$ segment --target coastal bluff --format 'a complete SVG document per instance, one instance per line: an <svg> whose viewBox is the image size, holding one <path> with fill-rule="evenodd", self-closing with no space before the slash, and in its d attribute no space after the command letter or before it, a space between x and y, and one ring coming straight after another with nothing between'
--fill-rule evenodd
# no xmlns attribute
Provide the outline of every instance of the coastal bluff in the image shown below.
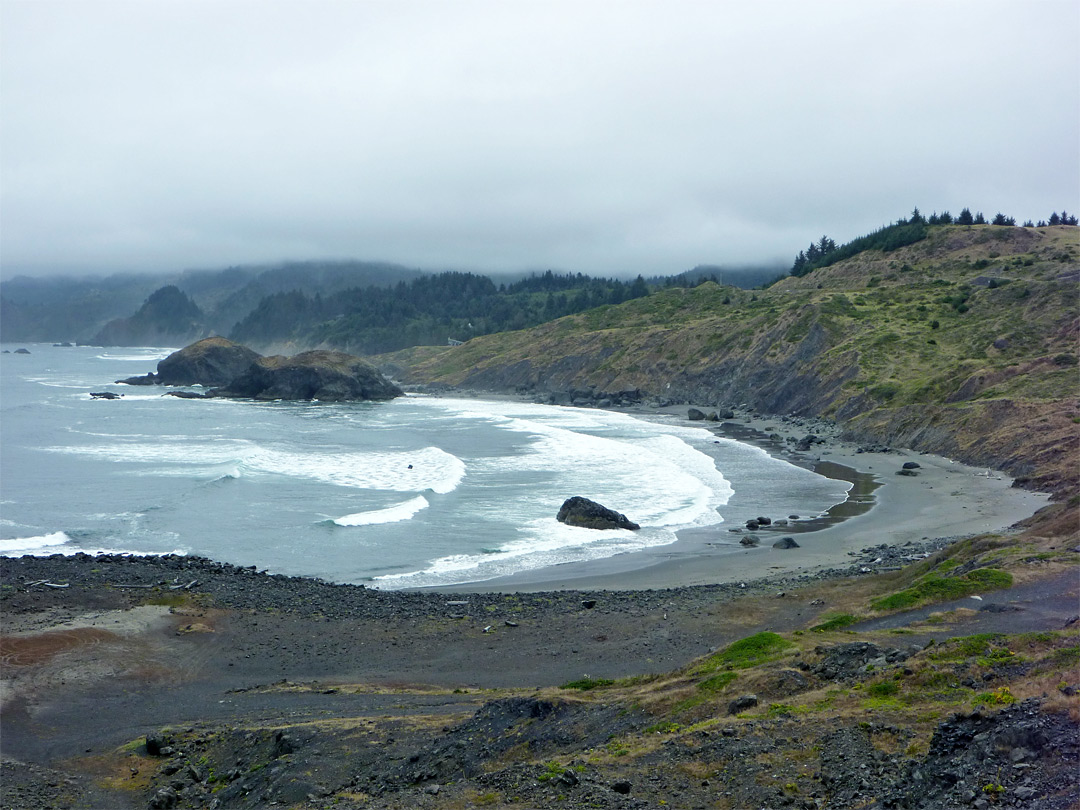
<svg viewBox="0 0 1080 810"><path fill-rule="evenodd" d="M342 352L315 350L289 357L281 356L264 357L250 349L221 337L211 337L196 342L171 354L159 362L157 372L116 381L128 385L201 385L211 389L199 398L229 397L265 400L319 400L328 401L387 400L404 395L402 390L365 360Z"/></svg>

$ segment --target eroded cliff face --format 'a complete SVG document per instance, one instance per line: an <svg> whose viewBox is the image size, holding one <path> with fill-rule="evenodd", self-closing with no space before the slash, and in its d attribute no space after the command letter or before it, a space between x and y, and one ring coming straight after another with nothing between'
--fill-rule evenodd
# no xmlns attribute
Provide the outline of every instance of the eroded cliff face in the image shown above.
<svg viewBox="0 0 1080 810"><path fill-rule="evenodd" d="M788 278L764 291L743 291L708 283L692 290L670 289L615 307L606 307L523 331L476 338L462 346L411 351L390 357L403 380L600 403L653 400L717 407L749 406L766 413L803 415L836 420L851 438L940 453L973 464L1004 470L1030 487L1062 493L1080 484L1080 399L1077 395L1078 309L1075 290L1080 271L1080 239L1076 228L944 228L928 241L888 254L862 255L801 278Z"/></svg>

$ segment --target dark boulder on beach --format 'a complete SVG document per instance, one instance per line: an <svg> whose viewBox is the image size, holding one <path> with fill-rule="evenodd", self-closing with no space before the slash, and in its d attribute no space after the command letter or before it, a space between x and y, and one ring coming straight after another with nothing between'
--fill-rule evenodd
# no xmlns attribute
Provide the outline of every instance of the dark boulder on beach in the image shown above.
<svg viewBox="0 0 1080 810"><path fill-rule="evenodd" d="M699 409L695 408L689 408L687 416L688 420L693 421L703 421L707 418L705 413Z"/></svg>
<svg viewBox="0 0 1080 810"><path fill-rule="evenodd" d="M211 337L196 342L170 355L158 363L157 383L167 385L201 385L209 387L226 385L249 369L261 356L253 350L221 337Z"/></svg>
<svg viewBox="0 0 1080 810"><path fill-rule="evenodd" d="M291 357L278 356L257 358L238 376L211 392L213 396L251 398L263 400L320 400L324 401L387 400L404 395L403 391L370 364L358 357L335 351L316 350L302 353Z"/></svg>
<svg viewBox="0 0 1080 810"><path fill-rule="evenodd" d="M557 515L557 520L568 525L586 528L599 529L619 529L636 530L641 527L628 519L624 515L586 498L579 496L575 496L564 501Z"/></svg>
<svg viewBox="0 0 1080 810"><path fill-rule="evenodd" d="M751 536L744 536L739 541L741 545L750 547L759 545L759 541L757 537Z"/></svg>
<svg viewBox="0 0 1080 810"><path fill-rule="evenodd" d="M785 537L773 543L773 548L780 549L785 549L800 548L799 544L791 537Z"/></svg>

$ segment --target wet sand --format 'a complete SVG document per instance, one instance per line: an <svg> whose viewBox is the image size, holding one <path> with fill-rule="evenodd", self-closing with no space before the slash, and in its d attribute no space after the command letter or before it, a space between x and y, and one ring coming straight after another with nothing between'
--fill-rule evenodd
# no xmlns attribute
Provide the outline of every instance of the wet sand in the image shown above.
<svg viewBox="0 0 1080 810"><path fill-rule="evenodd" d="M658 409L634 409L634 416L713 429L717 436L753 442L771 454L829 476L855 482L847 503L837 505L826 517L803 516L787 525L765 527L753 533L760 545L748 549L738 541L750 533L742 528L746 520L764 513L748 493L738 493L721 511L726 521L712 528L682 530L676 543L594 561L565 564L494 579L439 589L444 591L521 592L560 590L641 590L739 582L775 575L809 574L850 563L851 553L884 543L898 546L910 541L1004 531L1048 503L1049 496L1012 487L1012 479L1002 473L972 467L941 457L903 449L865 448L835 439L835 426L811 420L786 420L743 414L725 422L689 422L686 405ZM796 443L810 432L822 439L806 452L795 451ZM776 540L788 536L795 538L800 548L781 550L771 547ZM919 464L913 475L897 475L906 461ZM787 514L772 514L769 518L787 520Z"/></svg>

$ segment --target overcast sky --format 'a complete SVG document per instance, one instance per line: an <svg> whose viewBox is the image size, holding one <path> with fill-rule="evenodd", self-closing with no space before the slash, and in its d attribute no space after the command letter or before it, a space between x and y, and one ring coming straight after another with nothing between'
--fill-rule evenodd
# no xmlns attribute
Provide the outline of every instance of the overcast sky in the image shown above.
<svg viewBox="0 0 1080 810"><path fill-rule="evenodd" d="M786 261L823 233L844 242L912 211L975 209L1033 220L1080 207L1080 5L1074 0L856 0L852 2L571 0L205 0L0 0L0 273L168 270L307 258L382 259L430 269L516 270L553 268L599 274L674 273L698 265Z"/></svg>

